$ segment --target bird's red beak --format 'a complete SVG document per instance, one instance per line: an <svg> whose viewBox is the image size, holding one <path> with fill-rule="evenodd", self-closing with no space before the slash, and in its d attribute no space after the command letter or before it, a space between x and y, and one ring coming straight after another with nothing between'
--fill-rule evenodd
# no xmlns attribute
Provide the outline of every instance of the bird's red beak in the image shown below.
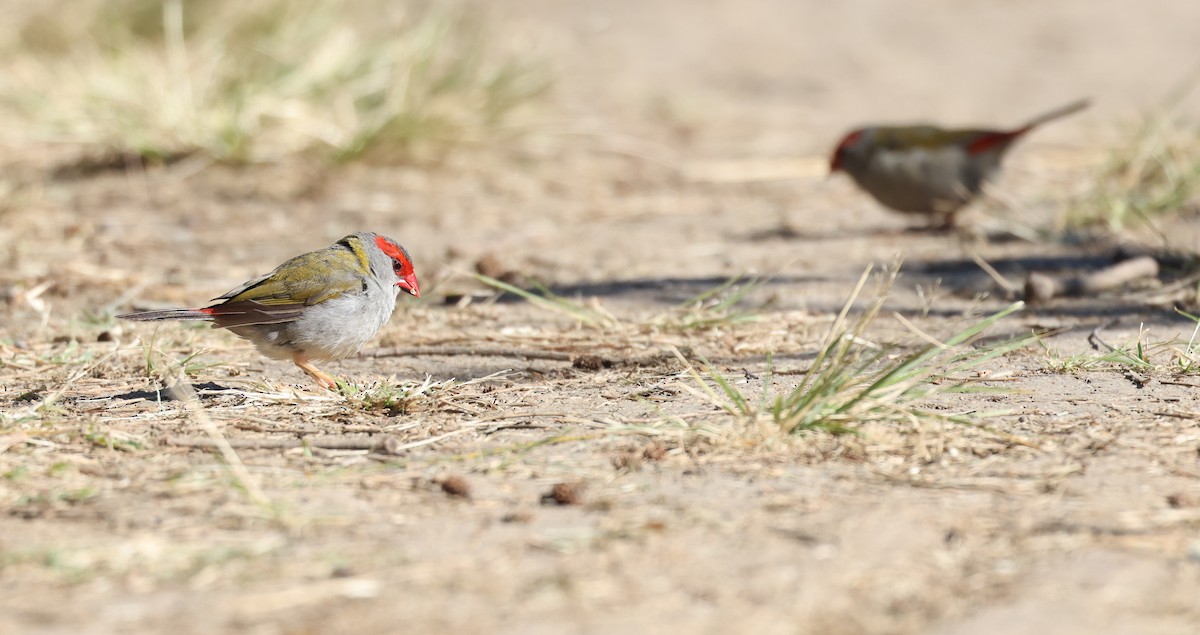
<svg viewBox="0 0 1200 635"><path fill-rule="evenodd" d="M411 273L401 278L395 285L399 287L414 297L419 298L420 294L419 285L415 273Z"/></svg>

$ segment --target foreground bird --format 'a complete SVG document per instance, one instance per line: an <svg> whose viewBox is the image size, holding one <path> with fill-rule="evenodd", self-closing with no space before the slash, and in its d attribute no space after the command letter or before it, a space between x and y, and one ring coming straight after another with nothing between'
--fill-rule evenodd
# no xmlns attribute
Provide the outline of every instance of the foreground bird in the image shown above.
<svg viewBox="0 0 1200 635"><path fill-rule="evenodd" d="M1015 129L1002 131L969 129L948 130L929 125L892 127L876 126L861 128L848 133L838 145L831 160L831 172L845 171L861 187L883 205L899 212L919 214L942 220L943 227L953 226L956 213L980 193L983 184L997 173L1006 152L1016 140L1040 125L1082 110L1090 103L1086 100L1080 100L1037 117Z"/></svg>
<svg viewBox="0 0 1200 635"><path fill-rule="evenodd" d="M329 247L297 256L285 262L270 273L245 283L215 299L222 302L205 308L157 310L125 314L116 317L133 321L196 320L212 321L214 328L225 328L254 343L260 352L273 359L289 359L326 389L336 389L336 379L315 367L312 361L341 359L357 353L391 317L400 289L419 298L419 286L410 257L404 248L391 239L372 233L357 233L345 237Z"/></svg>

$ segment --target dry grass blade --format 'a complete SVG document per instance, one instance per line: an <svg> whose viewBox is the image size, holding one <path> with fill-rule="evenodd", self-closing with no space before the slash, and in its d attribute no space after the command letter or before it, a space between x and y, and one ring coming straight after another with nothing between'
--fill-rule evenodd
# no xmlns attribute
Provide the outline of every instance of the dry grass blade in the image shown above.
<svg viewBox="0 0 1200 635"><path fill-rule="evenodd" d="M1154 219L1166 215L1186 213L1200 208L1200 125L1185 122L1175 109L1194 88L1197 81L1190 78L1157 111L1146 114L1125 143L1113 152L1107 163L1097 176L1093 188L1077 203L1068 223L1074 226L1102 226L1117 233L1134 221L1142 222L1154 229Z"/></svg>
<svg viewBox="0 0 1200 635"><path fill-rule="evenodd" d="M650 330L679 332L692 331L756 321L760 314L750 311L735 310L749 293L758 288L765 281L757 278L740 285L741 276L735 276L723 283L700 293L670 309L637 323L620 319L595 302L583 302L558 295L543 285L537 284L530 290L481 274L470 274L478 281L488 286L517 296L539 307L573 318L586 325L616 330L635 327Z"/></svg>
<svg viewBox="0 0 1200 635"><path fill-rule="evenodd" d="M414 14L409 7L380 2L349 3L314 0L269 0L265 2L125 0L72 7L72 20L60 20L58 7L39 12L21 31L18 46L0 67L0 103L29 125L22 132L35 139L81 143L150 160L171 161L190 154L230 162L265 161L318 149L337 161L369 154L380 158L409 157L427 150L442 152L450 145L484 139L496 132L513 109L540 94L549 85L543 73L529 63L495 54L486 47L482 28L461 12L437 8Z"/></svg>
<svg viewBox="0 0 1200 635"><path fill-rule="evenodd" d="M700 293L653 320L653 326L662 329L676 331L687 331L754 321L760 318L758 313L736 310L737 306L754 290L764 283L763 279L755 278L741 285L742 276L734 276L724 283Z"/></svg>
<svg viewBox="0 0 1200 635"><path fill-rule="evenodd" d="M255 504L269 511L275 520L280 521L281 517L277 506L262 489L257 480L249 471L236 452L213 421L204 410L191 386L181 373L177 373L171 391L175 399L181 402L189 416L198 422L220 453L231 475L239 486Z"/></svg>
<svg viewBox="0 0 1200 635"><path fill-rule="evenodd" d="M537 291L531 291L503 281L481 274L470 274L478 281L488 286L517 296L537 306L575 319L584 324L591 326L615 326L619 324L617 318L597 306L588 306L581 302L572 300L555 294L543 286L539 285Z"/></svg>
<svg viewBox="0 0 1200 635"><path fill-rule="evenodd" d="M6 412L0 412L0 422L28 420L38 419L46 412L55 407L56 403L70 390L75 383L87 376L95 369L104 365L117 355L120 350L119 346L107 352L93 361L83 364L55 389L35 404Z"/></svg>

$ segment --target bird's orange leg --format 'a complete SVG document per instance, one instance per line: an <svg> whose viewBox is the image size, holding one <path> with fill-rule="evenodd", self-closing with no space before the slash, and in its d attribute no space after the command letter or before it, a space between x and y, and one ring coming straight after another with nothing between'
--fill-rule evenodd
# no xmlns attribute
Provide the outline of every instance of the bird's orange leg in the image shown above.
<svg viewBox="0 0 1200 635"><path fill-rule="evenodd" d="M303 371L315 380L320 386L329 390L337 390L337 382L334 377L318 369L301 353L295 353L293 356L294 363Z"/></svg>

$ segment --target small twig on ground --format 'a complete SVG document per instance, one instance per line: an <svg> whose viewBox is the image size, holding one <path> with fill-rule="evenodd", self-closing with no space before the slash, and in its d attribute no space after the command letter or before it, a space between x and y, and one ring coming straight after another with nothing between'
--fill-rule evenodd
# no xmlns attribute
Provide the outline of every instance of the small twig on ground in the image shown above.
<svg viewBox="0 0 1200 635"><path fill-rule="evenodd" d="M209 416L200 402L192 386L187 381L182 372L176 372L173 378L176 383L167 389L175 399L181 402L188 415L198 422L207 434L207 441L221 453L232 476L238 481L252 501L267 509L275 509L274 504L262 489L258 482L249 471L236 453L234 448Z"/></svg>
<svg viewBox="0 0 1200 635"><path fill-rule="evenodd" d="M1036 272L1028 273L1025 285L1025 299L1031 303L1045 303L1057 297L1068 296L1073 297L1089 296L1116 288L1138 279L1156 277L1160 269L1157 260L1149 256L1139 256L1097 271L1077 276L1057 276Z"/></svg>
<svg viewBox="0 0 1200 635"><path fill-rule="evenodd" d="M1005 292L1008 299L1012 299L1016 298L1020 290L1019 286L1005 278L1001 273L975 252L971 250L970 255L974 262L998 284Z"/></svg>
<svg viewBox="0 0 1200 635"><path fill-rule="evenodd" d="M390 441L385 440L384 449L387 453L395 455L407 450L433 444L462 433L475 430L477 426L469 426L448 432L434 437L406 443L402 443L397 439L391 436Z"/></svg>
<svg viewBox="0 0 1200 635"><path fill-rule="evenodd" d="M370 437L357 437L351 438L336 436L307 437L301 438L294 437L242 438L225 438L224 443L234 449L287 449L307 446L322 449L349 450L384 450L388 440L395 442L395 437L388 435L381 435ZM210 437L168 437L165 444L180 447L206 449L219 449L222 442Z"/></svg>
<svg viewBox="0 0 1200 635"><path fill-rule="evenodd" d="M1195 388L1200 388L1200 384L1190 382L1186 382L1164 379L1160 379L1159 382L1166 385L1172 385ZM1178 414L1164 413L1167 416L1179 416ZM1198 418L1196 417L1188 417L1191 418Z"/></svg>
<svg viewBox="0 0 1200 635"><path fill-rule="evenodd" d="M363 353L367 357L438 356L467 356L490 357L506 357L570 362L574 358L574 354L562 352L512 347L464 347L400 347L382 348Z"/></svg>
<svg viewBox="0 0 1200 635"><path fill-rule="evenodd" d="M672 359L670 352L663 350L642 355L628 356L607 356L590 353L579 353L512 347L489 347L449 346L447 347L401 347L383 348L363 353L365 357L445 356L504 357L569 362L578 368L586 370L597 370L601 368L658 366Z"/></svg>
<svg viewBox="0 0 1200 635"><path fill-rule="evenodd" d="M181 447L209 449L221 449L226 445L231 449L286 449L302 447L336 450L363 450L393 454L398 454L406 450L433 444L454 436L479 429L493 423L491 420L469 423L458 429L439 435L416 441L406 442L394 435L384 434L362 437L326 436L247 438L235 438L167 437L165 444ZM543 416L535 414L530 416Z"/></svg>
<svg viewBox="0 0 1200 635"><path fill-rule="evenodd" d="M1108 322L1098 325L1092 330L1087 339L1089 344L1093 349L1098 351L1103 349L1107 352L1114 352L1116 349L1102 340L1100 336L1100 332L1105 329L1114 326L1119 323L1116 319Z"/></svg>
<svg viewBox="0 0 1200 635"><path fill-rule="evenodd" d="M271 427L253 423L233 421L227 425L245 431L252 432L301 435L310 435L327 431L327 429L315 426L309 427ZM378 426L352 425L339 425L338 430L344 433L371 433L380 431Z"/></svg>

